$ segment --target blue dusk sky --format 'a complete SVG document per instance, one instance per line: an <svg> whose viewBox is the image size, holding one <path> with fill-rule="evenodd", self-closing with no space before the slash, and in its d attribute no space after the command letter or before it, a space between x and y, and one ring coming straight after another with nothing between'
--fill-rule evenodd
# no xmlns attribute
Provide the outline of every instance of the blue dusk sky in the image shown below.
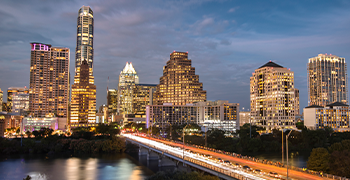
<svg viewBox="0 0 350 180"><path fill-rule="evenodd" d="M97 108L106 102L107 80L109 76L109 88L117 88L118 77L126 62L132 62L138 74L142 84L158 84L161 76L163 67L169 58L169 54L173 51L189 51L189 56L203 86L207 93L207 100L228 100L234 103L240 103L241 108L250 109L249 79L255 69L271 60L295 72L295 87L300 90L300 108L307 106L307 63L309 58L316 56L320 53L327 53L350 59L350 1L344 0L306 0L299 1L295 0L286 1L276 0L250 0L246 1L230 0L182 0L171 1L159 0L142 0L138 1L128 0L109 1L105 0L75 1L69 0L51 1L37 0L2 0L0 8L0 87L4 92L5 102L7 87L29 86L30 50L30 42L40 42L50 44L54 46L70 48L71 52L70 66L71 82L73 82L76 40L76 30L78 11L83 5L91 7L94 12L94 74L97 87Z"/></svg>

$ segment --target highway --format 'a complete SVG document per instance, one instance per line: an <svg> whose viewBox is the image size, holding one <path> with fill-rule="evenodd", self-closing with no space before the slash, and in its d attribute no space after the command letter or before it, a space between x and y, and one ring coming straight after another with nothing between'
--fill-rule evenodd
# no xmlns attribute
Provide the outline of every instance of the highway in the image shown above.
<svg viewBox="0 0 350 180"><path fill-rule="evenodd" d="M241 174L252 179L286 179L286 168L276 167L276 166L264 164L231 156L229 155L218 153L189 146L185 146L185 157L189 157L196 160L204 162L225 170L230 171ZM181 144L167 141L153 138L138 136L130 134L123 134L123 136L136 140L145 144L153 145L160 149L167 151L183 156L183 145ZM289 179L307 179L318 180L327 179L329 178L321 177L317 176L306 173L293 170L289 170ZM215 159L220 158L223 160L228 160L233 164L237 163L242 166L248 166L253 169L258 169L264 172L264 174L258 174L251 171L246 171L241 168L237 168L235 165L228 165L224 163L219 163ZM269 171L270 172L278 173L279 177L275 178L268 175ZM211 155L213 158L204 157L200 155Z"/></svg>

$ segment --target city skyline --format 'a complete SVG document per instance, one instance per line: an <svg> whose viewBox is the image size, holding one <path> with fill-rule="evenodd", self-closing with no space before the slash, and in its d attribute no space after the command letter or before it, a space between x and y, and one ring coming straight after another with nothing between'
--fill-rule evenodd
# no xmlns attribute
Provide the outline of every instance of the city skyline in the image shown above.
<svg viewBox="0 0 350 180"><path fill-rule="evenodd" d="M30 42L41 42L74 49L76 45L76 25L77 10L83 6L90 6L94 12L95 26L94 73L97 90L97 107L103 104L107 104L106 97L107 78L110 77L109 88L116 88L118 83L118 76L126 62L132 62L139 75L141 82L149 84L158 84L162 73L162 69L168 58L168 53L175 51L189 51L189 58L199 77L199 81L203 83L203 90L207 91L207 100L228 100L235 103L240 103L240 108L250 109L249 102L249 78L256 68L270 60L291 69L295 75L295 88L300 89L300 110L307 106L307 67L308 59L316 56L321 53L335 54L346 59L350 57L348 32L349 28L350 13L346 11L350 6L347 1L317 2L281 2L277 3L256 1L254 6L250 6L252 2L213 2L209 1L165 2L157 4L157 1L143 2L139 1L125 2L114 2L104 1L96 3L92 1L78 2L17 2L4 2L0 10L2 30L0 54L2 54L0 72L1 79L0 84L2 90L12 87L29 87L29 75L30 59L28 47ZM71 53L70 72L72 86L74 71L74 53Z"/></svg>

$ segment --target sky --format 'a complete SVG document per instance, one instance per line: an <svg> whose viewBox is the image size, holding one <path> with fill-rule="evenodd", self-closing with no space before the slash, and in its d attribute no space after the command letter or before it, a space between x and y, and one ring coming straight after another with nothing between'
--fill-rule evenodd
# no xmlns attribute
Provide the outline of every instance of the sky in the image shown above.
<svg viewBox="0 0 350 180"><path fill-rule="evenodd" d="M70 67L71 81L73 83L78 11L83 5L91 7L94 12L94 75L97 88L97 108L101 105L106 103L106 93L107 85L111 88L117 88L119 75L127 62L131 62L138 74L141 84L158 84L162 73L163 67L169 59L169 54L175 50L179 51L188 52L200 81L207 92L207 100L228 100L233 103L239 103L241 108L250 109L249 79L255 70L270 60L292 70L295 75L295 88L300 90L300 109L307 107L307 67L308 59L322 53L328 53L343 57L347 60L350 56L350 1L344 0L300 0L287 1L273 0L251 0L247 1L231 0L171 0L92 0L88 1L68 0L53 1L39 0L2 0L0 8L0 87L4 92L5 102L7 88L29 86L30 54L30 42L40 42L57 47L70 47Z"/></svg>

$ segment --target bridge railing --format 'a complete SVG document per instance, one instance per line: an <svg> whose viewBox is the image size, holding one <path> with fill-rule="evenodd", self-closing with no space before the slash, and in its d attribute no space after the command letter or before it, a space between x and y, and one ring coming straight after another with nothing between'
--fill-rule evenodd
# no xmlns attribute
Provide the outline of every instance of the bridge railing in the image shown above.
<svg viewBox="0 0 350 180"><path fill-rule="evenodd" d="M185 143L185 145L190 147L197 148L223 154L238 158L239 158L256 162L260 163L265 164L271 165L279 167L286 167L286 165L281 163L277 161L276 162L272 161L264 160L260 160L260 159L248 156L244 156L240 154L228 152L223 151L212 148L197 145L189 144ZM338 176L317 171L309 170L305 168L301 168L293 166L288 166L289 169L314 175L318 175L318 176L330 178L338 180L350 180L349 178L343 177ZM161 139L159 140L170 141L168 139L162 137L152 136L152 138ZM171 143L172 142L174 142L179 144L183 144L183 142L179 141L170 140Z"/></svg>

